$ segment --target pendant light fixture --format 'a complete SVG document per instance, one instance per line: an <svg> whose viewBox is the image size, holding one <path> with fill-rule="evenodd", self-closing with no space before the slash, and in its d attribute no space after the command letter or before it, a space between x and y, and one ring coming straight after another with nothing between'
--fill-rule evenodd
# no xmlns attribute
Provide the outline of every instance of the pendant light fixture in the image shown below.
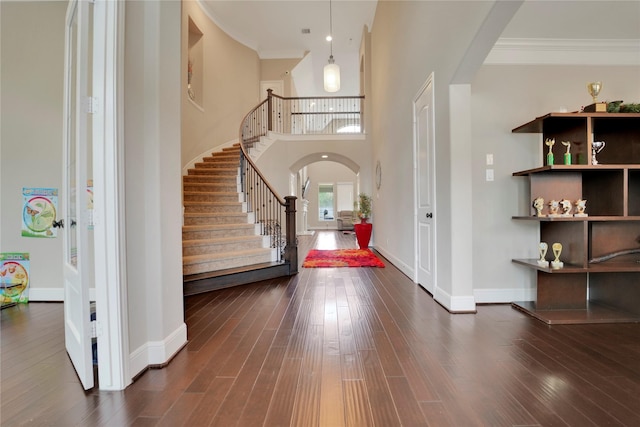
<svg viewBox="0 0 640 427"><path fill-rule="evenodd" d="M330 56L328 62L328 64L324 66L324 90L327 92L336 92L340 90L340 70L339 66L335 63L332 52L332 38L333 34L332 25L332 2L333 1L329 0L330 4L330 33L327 38L330 42Z"/></svg>

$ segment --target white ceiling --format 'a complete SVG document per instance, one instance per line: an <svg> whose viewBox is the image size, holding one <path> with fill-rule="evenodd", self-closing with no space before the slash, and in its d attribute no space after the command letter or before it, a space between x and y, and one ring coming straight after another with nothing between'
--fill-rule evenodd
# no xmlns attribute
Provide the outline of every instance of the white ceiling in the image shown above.
<svg viewBox="0 0 640 427"><path fill-rule="evenodd" d="M310 52L311 69L317 69L319 74L329 55L329 43L324 39L329 32L329 0L286 0L282 1L260 0L198 0L208 14L220 28L236 40L257 51L262 59L285 58L302 58L305 52ZM502 33L501 38L513 40L541 39L578 41L602 39L640 41L640 0L605 1L581 0L526 0ZM333 22L333 52L337 62L342 66L345 61L356 61L364 26L372 29L377 0L332 0ZM321 79L317 74L314 78L316 86ZM309 29L311 34L303 34L302 29ZM429 0L410 0L415 1L433 1Z"/></svg>
<svg viewBox="0 0 640 427"><path fill-rule="evenodd" d="M257 51L261 58L300 58L305 51L318 52L328 56L329 48L325 38L329 31L329 0L286 0L282 1L260 0L247 1L241 0L200 0L218 26L234 38ZM611 1L573 0L529 0L524 2L503 33L505 38L592 39L640 39L640 0ZM377 0L332 0L334 41L333 46L334 53L358 53L363 26L372 27ZM304 28L311 30L310 34L301 34Z"/></svg>
<svg viewBox="0 0 640 427"><path fill-rule="evenodd" d="M300 58L308 51L329 56L329 44L324 38L329 34L330 20L330 0L287 0L281 1L259 0L250 1L238 0L199 0L216 24L234 39L257 51L261 58ZM333 0L331 5L333 20L333 50L336 57L341 53L358 53L363 28L366 24L370 29L374 17L377 0ZM303 34L302 29L309 29L311 34Z"/></svg>

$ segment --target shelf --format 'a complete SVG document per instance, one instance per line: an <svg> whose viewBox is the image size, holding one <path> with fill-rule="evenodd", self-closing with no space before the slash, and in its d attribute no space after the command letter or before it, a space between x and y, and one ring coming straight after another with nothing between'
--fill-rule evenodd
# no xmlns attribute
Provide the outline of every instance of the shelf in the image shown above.
<svg viewBox="0 0 640 427"><path fill-rule="evenodd" d="M543 124L546 120L555 118L570 119L605 118L609 118L613 119L618 118L640 118L640 113L586 113L573 112L569 113L549 113L539 117L527 123L517 127L512 130L513 133L543 133Z"/></svg>
<svg viewBox="0 0 640 427"><path fill-rule="evenodd" d="M612 308L605 305L589 302L585 309L576 309L564 310L558 309L548 310L536 308L536 303L531 300L526 302L512 302L513 307L526 313L537 319L549 324L586 324L609 323L635 323L640 322L640 315L635 314L623 311L618 308Z"/></svg>
<svg viewBox="0 0 640 427"><path fill-rule="evenodd" d="M537 264L537 259L513 259L512 262L543 272L553 274L591 273L625 272L640 272L640 262L614 262L610 261L597 264L591 264L586 268L580 265L564 263L564 267L560 269L555 269L542 267Z"/></svg>
<svg viewBox="0 0 640 427"><path fill-rule="evenodd" d="M564 267L560 269L553 269L550 267L542 267L537 264L537 259L512 259L512 262L546 273L557 274L582 273L589 271L589 270L584 268L580 265L564 263ZM640 265L637 270L640 271Z"/></svg>
<svg viewBox="0 0 640 427"><path fill-rule="evenodd" d="M596 222L619 221L623 222L626 221L640 221L640 216L599 216L575 217L564 217L560 216L556 217L538 217L533 215L531 216L513 216L512 219L517 220L524 220L544 222L554 222L558 221L573 222Z"/></svg>
<svg viewBox="0 0 640 427"><path fill-rule="evenodd" d="M640 322L640 254L628 249L637 248L640 241L640 113L549 113L513 129L513 133L538 133L541 137L539 144L541 158L554 158L550 165L514 172L513 176L526 177L529 187L517 212L526 214L512 216L513 220L538 222L539 242L559 242L565 248L560 257L564 264L562 269L538 266L538 259L512 259L514 263L535 271L536 285L534 301L512 303L515 307L548 324ZM549 201L565 201L575 204L578 199L587 201L586 216L548 216L550 211ZM538 197L546 201L541 212L547 216L533 216L532 202ZM563 164L565 149L560 143L570 141L571 165ZM592 150L594 142L604 141L607 145L593 159ZM613 254L620 255L601 263L588 263L589 259L602 259ZM549 140L557 142L549 146L545 143Z"/></svg>
<svg viewBox="0 0 640 427"><path fill-rule="evenodd" d="M590 172L595 171L619 171L627 169L630 170L640 170L640 164L599 164L597 165L549 165L522 171L514 172L511 176L525 176L552 171L567 172L581 172L586 171Z"/></svg>

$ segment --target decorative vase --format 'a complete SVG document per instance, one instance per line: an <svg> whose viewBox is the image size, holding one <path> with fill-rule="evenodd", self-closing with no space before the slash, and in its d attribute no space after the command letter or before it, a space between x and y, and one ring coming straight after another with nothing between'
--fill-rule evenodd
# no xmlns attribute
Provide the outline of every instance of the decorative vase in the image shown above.
<svg viewBox="0 0 640 427"><path fill-rule="evenodd" d="M359 224L355 224L354 229L359 248L362 249L368 249L371 236L372 232L372 224L364 222L364 221Z"/></svg>

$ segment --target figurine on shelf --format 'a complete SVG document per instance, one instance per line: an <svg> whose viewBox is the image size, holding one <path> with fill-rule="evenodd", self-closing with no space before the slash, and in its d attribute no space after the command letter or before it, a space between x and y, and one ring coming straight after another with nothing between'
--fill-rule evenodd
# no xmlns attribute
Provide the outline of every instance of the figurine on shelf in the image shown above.
<svg viewBox="0 0 640 427"><path fill-rule="evenodd" d="M549 262L545 259L548 248L548 244L545 242L540 242L539 245L539 251L540 257L537 262L539 266L547 268L549 267Z"/></svg>
<svg viewBox="0 0 640 427"><path fill-rule="evenodd" d="M537 197L537 198L533 200L532 206L536 211L534 215L538 217L542 217L546 216L542 213L542 210L544 206L544 199L541 197Z"/></svg>
<svg viewBox="0 0 640 427"><path fill-rule="evenodd" d="M552 200L548 203L549 207L549 217L555 217L560 216L558 212L560 207L560 203L556 200Z"/></svg>
<svg viewBox="0 0 640 427"><path fill-rule="evenodd" d="M545 145L549 146L549 150L547 154L547 165L553 165L554 163L554 155L552 151L552 148L555 143L555 139L547 138L545 141Z"/></svg>
<svg viewBox="0 0 640 427"><path fill-rule="evenodd" d="M585 213L586 205L587 200L583 199L578 199L575 203L576 209L576 213L573 215L576 217L585 217L589 215Z"/></svg>
<svg viewBox="0 0 640 427"><path fill-rule="evenodd" d="M562 210L562 216L568 217L572 216L571 213L572 207L572 203L569 199L564 199L560 201L560 203Z"/></svg>
<svg viewBox="0 0 640 427"><path fill-rule="evenodd" d="M551 267L554 269L559 269L563 267L564 266L563 262L559 260L562 250L562 245L563 244L555 242L557 243L553 243L552 248L555 258L551 263Z"/></svg>
<svg viewBox="0 0 640 427"><path fill-rule="evenodd" d="M571 142L569 141L561 141L561 144L567 147L567 149L565 153L564 154L564 164L567 165L571 165L571 152L570 154Z"/></svg>
<svg viewBox="0 0 640 427"><path fill-rule="evenodd" d="M600 153L605 147L606 145L605 141L594 141L592 144L592 165L596 165L599 164L597 158L596 160L596 155Z"/></svg>

